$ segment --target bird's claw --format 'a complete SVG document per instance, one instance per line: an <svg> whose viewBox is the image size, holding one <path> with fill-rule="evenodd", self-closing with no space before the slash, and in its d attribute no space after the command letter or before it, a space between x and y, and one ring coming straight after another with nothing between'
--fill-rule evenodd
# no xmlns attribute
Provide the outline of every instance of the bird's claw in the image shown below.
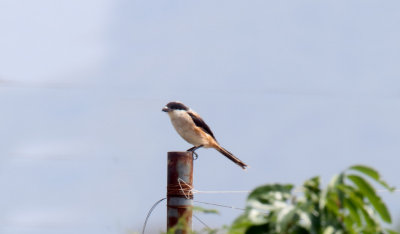
<svg viewBox="0 0 400 234"><path fill-rule="evenodd" d="M202 145L198 145L200 146L195 146L187 150L187 152L192 152L193 160L196 160L198 157L198 155L195 151L200 148L204 146Z"/></svg>
<svg viewBox="0 0 400 234"><path fill-rule="evenodd" d="M195 151L191 151L192 153L193 160L197 160L198 159L198 155Z"/></svg>

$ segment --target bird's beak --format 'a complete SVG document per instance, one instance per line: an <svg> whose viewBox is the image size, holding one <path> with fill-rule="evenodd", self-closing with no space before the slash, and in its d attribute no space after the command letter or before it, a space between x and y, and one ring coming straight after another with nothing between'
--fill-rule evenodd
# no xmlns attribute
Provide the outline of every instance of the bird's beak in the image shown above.
<svg viewBox="0 0 400 234"><path fill-rule="evenodd" d="M165 107L161 110L164 112L169 112L169 108L167 107Z"/></svg>

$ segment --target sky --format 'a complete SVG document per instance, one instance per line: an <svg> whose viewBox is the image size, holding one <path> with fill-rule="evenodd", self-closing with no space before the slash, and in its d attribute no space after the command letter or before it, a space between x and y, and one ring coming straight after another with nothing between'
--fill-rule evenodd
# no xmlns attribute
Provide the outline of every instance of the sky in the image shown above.
<svg viewBox="0 0 400 234"><path fill-rule="evenodd" d="M161 109L169 101L181 101L199 113L210 126L219 142L251 167L246 173L212 149L198 149L199 159L195 161L194 185L197 190L250 190L265 183L291 183L297 186L310 177L320 175L325 184L335 174L354 164L370 165L379 170L388 183L400 188L398 169L400 148L400 43L399 1L235 1L138 1L112 0L60 1L40 0L35 2L2 0L0 4L0 159L0 234L88 234L130 234L141 230L146 214L152 205L166 195L166 160L168 151L185 150L191 146L180 138ZM246 194L200 194L195 195L195 200L239 207L245 207ZM204 205L204 208L219 208L220 215L198 215L208 226L217 227L231 223L240 211ZM165 202L154 210L148 222L149 234L164 230L166 218ZM400 219L400 194L381 193L398 224ZM193 220L194 227L201 230L202 224Z"/></svg>

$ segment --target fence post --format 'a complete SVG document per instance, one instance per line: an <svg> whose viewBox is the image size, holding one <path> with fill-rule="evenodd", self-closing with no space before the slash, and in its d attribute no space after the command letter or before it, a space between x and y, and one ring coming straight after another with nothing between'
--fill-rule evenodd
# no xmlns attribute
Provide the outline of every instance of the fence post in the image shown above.
<svg viewBox="0 0 400 234"><path fill-rule="evenodd" d="M191 192L193 181L193 157L192 152L168 152L167 187L167 230L173 227L181 220L183 226L177 229L175 233L187 234L191 232L192 222L193 195Z"/></svg>

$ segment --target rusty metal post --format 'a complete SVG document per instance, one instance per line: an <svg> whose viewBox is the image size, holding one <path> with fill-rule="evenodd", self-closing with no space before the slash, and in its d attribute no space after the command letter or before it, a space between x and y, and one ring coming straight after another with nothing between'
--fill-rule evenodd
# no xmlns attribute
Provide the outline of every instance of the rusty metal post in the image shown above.
<svg viewBox="0 0 400 234"><path fill-rule="evenodd" d="M167 198L167 230L175 226L180 219L184 227L178 229L175 233L183 234L187 234L191 232L192 222L193 195L191 192L193 181L193 157L192 152L168 152Z"/></svg>

